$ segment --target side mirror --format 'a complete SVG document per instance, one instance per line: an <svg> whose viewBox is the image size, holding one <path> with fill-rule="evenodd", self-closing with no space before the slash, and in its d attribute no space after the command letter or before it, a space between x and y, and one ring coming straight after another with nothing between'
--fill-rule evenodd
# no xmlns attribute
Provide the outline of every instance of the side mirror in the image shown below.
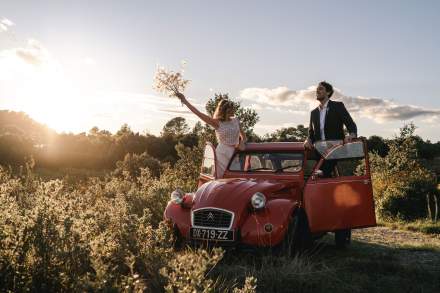
<svg viewBox="0 0 440 293"><path fill-rule="evenodd" d="M316 180L318 178L323 177L323 171L319 169L315 171L314 171L312 175L312 180Z"/></svg>

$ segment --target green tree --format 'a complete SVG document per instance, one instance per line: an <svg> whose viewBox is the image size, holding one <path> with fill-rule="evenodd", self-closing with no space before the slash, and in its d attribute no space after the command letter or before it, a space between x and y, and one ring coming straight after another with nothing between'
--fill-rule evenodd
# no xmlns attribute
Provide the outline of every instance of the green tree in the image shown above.
<svg viewBox="0 0 440 293"><path fill-rule="evenodd" d="M222 100L228 100L232 102L234 107L235 115L240 121L240 125L247 136L249 141L253 141L258 136L254 133L253 129L256 124L259 120L259 116L257 112L253 109L243 107L239 101L235 101L230 98L228 94L224 94L218 93L212 98L207 102L205 107L208 114L212 116L218 104ZM205 134L209 141L216 143L215 137L213 129L208 127L205 124Z"/></svg>
<svg viewBox="0 0 440 293"><path fill-rule="evenodd" d="M392 140L388 141L389 152L385 157L381 157L377 154L370 154L370 161L372 174L374 194L376 201L376 208L380 217L384 219L400 219L405 220L428 217L429 212L427 208L430 195L437 193L435 176L420 164L419 157L416 146L416 140L414 135L415 127L412 123L401 128L399 136Z"/></svg>
<svg viewBox="0 0 440 293"><path fill-rule="evenodd" d="M118 176L125 176L125 174L129 175L131 178L135 178L141 176L141 169L148 168L150 173L153 177L158 178L160 174L160 163L157 159L153 158L145 152L141 154L132 154L130 153L125 155L124 160L116 162L116 168L113 172L113 175Z"/></svg>
<svg viewBox="0 0 440 293"><path fill-rule="evenodd" d="M132 130L131 129L128 124L124 123L126 124L123 124L119 130L117 131L116 136L131 135L133 135L134 134Z"/></svg>
<svg viewBox="0 0 440 293"><path fill-rule="evenodd" d="M432 160L436 157L440 155L440 143L432 144L429 140L425 141L419 136L415 136L417 150L420 157L427 160Z"/></svg>
<svg viewBox="0 0 440 293"><path fill-rule="evenodd" d="M368 150L371 152L376 153L382 157L385 157L387 154L389 150L389 148L386 142L383 138L379 136L373 135L374 136L370 136L367 140Z"/></svg>
<svg viewBox="0 0 440 293"><path fill-rule="evenodd" d="M89 135L96 136L99 134L99 128L96 126L95 126L91 128L88 133Z"/></svg>
<svg viewBox="0 0 440 293"><path fill-rule="evenodd" d="M267 134L263 137L263 141L272 142L301 142L305 141L308 135L308 128L307 128L300 124L296 127L292 127L282 128L274 131L273 133Z"/></svg>
<svg viewBox="0 0 440 293"><path fill-rule="evenodd" d="M4 133L6 134L0 134L0 164L5 165L17 166L25 164L26 157L30 157L33 153L33 142L30 138L25 135Z"/></svg>
<svg viewBox="0 0 440 293"><path fill-rule="evenodd" d="M188 133L189 131L189 127L187 123L186 122L185 118L181 117L175 117L168 121L164 126L162 130L162 136L171 136L180 137Z"/></svg>
<svg viewBox="0 0 440 293"><path fill-rule="evenodd" d="M191 133L197 136L199 136L203 133L203 129L204 129L202 124L199 120L194 126L191 132L193 132Z"/></svg>

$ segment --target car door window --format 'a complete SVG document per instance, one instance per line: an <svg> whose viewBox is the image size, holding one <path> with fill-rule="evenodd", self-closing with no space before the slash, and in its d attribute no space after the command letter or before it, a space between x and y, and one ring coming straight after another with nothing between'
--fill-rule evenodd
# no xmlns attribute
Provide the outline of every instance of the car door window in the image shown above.
<svg viewBox="0 0 440 293"><path fill-rule="evenodd" d="M361 176L366 174L365 166L365 157L364 146L362 141L355 141L357 142L348 143L335 146L326 151L325 160L332 160L336 162L335 164L338 176Z"/></svg>
<svg viewBox="0 0 440 293"><path fill-rule="evenodd" d="M317 141L314 143L314 147L317 152L322 156L325 157L332 148L337 145L340 145L344 142L341 140L325 140L321 141Z"/></svg>
<svg viewBox="0 0 440 293"><path fill-rule="evenodd" d="M360 158L364 157L364 148L363 144L360 140L359 142L348 143L340 145L337 146L329 150L325 157L326 160L338 160L343 159Z"/></svg>
<svg viewBox="0 0 440 293"><path fill-rule="evenodd" d="M261 157L263 163L263 167L269 169L274 169L274 167L271 159L271 155L267 154L265 154L265 155Z"/></svg>
<svg viewBox="0 0 440 293"><path fill-rule="evenodd" d="M253 169L260 168L264 167L262 163L263 162L259 156L257 155L251 155L250 158L250 168L248 169Z"/></svg>
<svg viewBox="0 0 440 293"><path fill-rule="evenodd" d="M311 176L314 169L314 168L319 160L316 158L308 158L305 164L304 165L304 177L306 180Z"/></svg>

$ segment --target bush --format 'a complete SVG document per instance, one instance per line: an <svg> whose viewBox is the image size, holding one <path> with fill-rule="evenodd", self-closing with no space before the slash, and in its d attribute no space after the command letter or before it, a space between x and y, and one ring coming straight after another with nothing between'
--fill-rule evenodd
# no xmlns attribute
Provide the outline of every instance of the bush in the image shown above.
<svg viewBox="0 0 440 293"><path fill-rule="evenodd" d="M203 147L190 148L179 145L176 150L181 158L173 167L166 166L161 177L152 176L149 168L144 163L150 159L145 155L128 156L119 166L120 170L115 175L102 178L94 178L74 184L64 180L42 181L32 173L32 164L27 164L25 170L16 176L0 167L0 290L18 292L30 291L43 292L88 291L164 292L166 285L184 293L185 284L172 281L173 276L179 279L175 268L188 266L187 260L197 260L199 267L187 272L195 276L203 275L213 261L221 259L221 252L213 255L203 252L187 252L174 260L172 232L168 224L162 221L164 210L172 190L179 186L190 192L196 187ZM196 288L215 288L215 282L205 277ZM255 282L250 279L243 289L250 293ZM161 269L169 274L160 274Z"/></svg>
<svg viewBox="0 0 440 293"><path fill-rule="evenodd" d="M373 186L374 194L376 202L376 211L381 219L391 219L410 220L428 217L427 200L427 195L436 194L436 178L425 168L419 163L419 159L416 147L416 140L414 136L415 126L411 124L404 126L401 130L400 135L395 139L388 142L389 151L386 157L381 157L377 154L370 154L370 162L372 174Z"/></svg>
<svg viewBox="0 0 440 293"><path fill-rule="evenodd" d="M204 250L198 250L194 252L190 251L177 256L177 258L170 261L167 267L163 268L161 271L162 275L168 279L168 283L164 290L171 293L176 292L182 293L201 292L214 292L215 282L207 277L208 273L223 257L223 251L220 249L214 249L211 254Z"/></svg>
<svg viewBox="0 0 440 293"><path fill-rule="evenodd" d="M156 178L160 177L160 170L161 168L160 161L150 156L145 152L139 155L130 153L125 155L124 160L116 162L116 168L113 172L113 176L121 176L125 173L134 178L141 176L141 169L146 168L150 170L152 176Z"/></svg>
<svg viewBox="0 0 440 293"><path fill-rule="evenodd" d="M30 290L42 292L63 291L81 291L102 289L119 291L128 286L143 286L154 293L164 287L164 278L158 273L159 269L166 265L171 257L171 234L167 225L161 221L170 190L169 186L150 176L147 170L143 169L140 176L134 179L130 178L109 177L105 179L92 179L80 185L71 186L60 180L42 181L31 176L13 177L1 168L0 173L0 273L0 288L17 292Z"/></svg>

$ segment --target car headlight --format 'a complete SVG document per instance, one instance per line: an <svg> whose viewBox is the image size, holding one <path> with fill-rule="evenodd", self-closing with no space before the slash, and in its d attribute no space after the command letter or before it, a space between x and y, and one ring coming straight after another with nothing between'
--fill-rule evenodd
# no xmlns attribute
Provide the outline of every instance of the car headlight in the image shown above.
<svg viewBox="0 0 440 293"><path fill-rule="evenodd" d="M175 189L171 194L171 201L176 204L181 204L183 202L183 198L184 194L182 190L178 189Z"/></svg>
<svg viewBox="0 0 440 293"><path fill-rule="evenodd" d="M266 198L264 194L260 192L256 192L251 198L251 204L254 209L261 209L265 207L266 202Z"/></svg>

